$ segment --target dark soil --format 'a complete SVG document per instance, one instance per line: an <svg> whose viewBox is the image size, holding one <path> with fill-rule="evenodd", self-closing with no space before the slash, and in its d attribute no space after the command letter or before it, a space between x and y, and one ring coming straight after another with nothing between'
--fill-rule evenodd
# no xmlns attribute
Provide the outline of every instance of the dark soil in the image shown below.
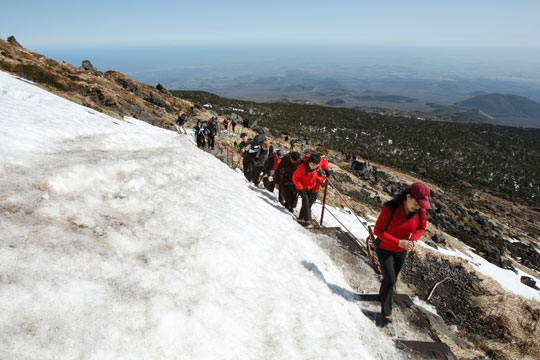
<svg viewBox="0 0 540 360"><path fill-rule="evenodd" d="M504 342L508 341L508 331L499 318L492 316L487 316L481 308L474 304L475 298L488 294L479 287L480 279L466 270L461 264L456 264L440 259L421 259L413 253L408 259L402 271L402 278L407 283L415 286L418 297L425 300L435 285L446 278L449 278L438 286L434 292L429 302L436 307L437 311L447 324L454 324L469 334L474 342L482 338L496 340Z"/></svg>

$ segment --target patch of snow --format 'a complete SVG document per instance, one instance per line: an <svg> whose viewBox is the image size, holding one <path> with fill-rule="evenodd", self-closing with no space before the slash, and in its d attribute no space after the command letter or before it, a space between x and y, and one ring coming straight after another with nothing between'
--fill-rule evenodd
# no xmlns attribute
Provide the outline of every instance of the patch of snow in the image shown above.
<svg viewBox="0 0 540 360"><path fill-rule="evenodd" d="M432 305L420 299L416 296L411 300L418 306L432 313L433 314L438 315L436 308Z"/></svg>

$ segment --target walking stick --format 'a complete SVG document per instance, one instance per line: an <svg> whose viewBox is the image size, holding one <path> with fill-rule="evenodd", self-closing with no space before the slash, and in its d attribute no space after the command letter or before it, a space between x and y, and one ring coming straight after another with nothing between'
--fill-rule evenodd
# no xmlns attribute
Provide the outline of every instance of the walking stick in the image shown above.
<svg viewBox="0 0 540 360"><path fill-rule="evenodd" d="M325 212L326 201L328 186L328 184L325 184L325 188L323 198L323 203L321 215L320 224L321 228L323 226L324 210Z"/></svg>

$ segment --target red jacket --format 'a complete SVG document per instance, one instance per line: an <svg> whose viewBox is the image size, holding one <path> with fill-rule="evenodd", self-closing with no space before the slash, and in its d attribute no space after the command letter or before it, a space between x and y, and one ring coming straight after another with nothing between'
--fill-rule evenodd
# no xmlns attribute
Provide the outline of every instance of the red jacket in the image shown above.
<svg viewBox="0 0 540 360"><path fill-rule="evenodd" d="M320 182L325 178L319 177L317 170L310 170L308 166L305 162L298 166L298 167L294 173L292 179L295 186L297 190L302 190L304 189L309 190L313 190L320 187Z"/></svg>
<svg viewBox="0 0 540 360"><path fill-rule="evenodd" d="M318 170L328 170L329 168L328 162L326 158L322 157L321 156L321 160L317 169ZM321 185L324 187L326 183L325 178L321 176L320 180L321 179L318 183L313 192L317 194L320 190ZM307 153L304 158L304 162L308 161L307 160L311 155L311 153Z"/></svg>
<svg viewBox="0 0 540 360"><path fill-rule="evenodd" d="M395 211L394 215L391 220L387 230L385 230L392 212L392 208L388 206L384 206L375 224L374 233L383 242L378 246L382 249L394 252L400 252L406 250L398 246L399 240L409 240L417 241L424 233L426 226L426 210L422 208L421 210L421 221L419 215L416 213L408 219L402 204Z"/></svg>

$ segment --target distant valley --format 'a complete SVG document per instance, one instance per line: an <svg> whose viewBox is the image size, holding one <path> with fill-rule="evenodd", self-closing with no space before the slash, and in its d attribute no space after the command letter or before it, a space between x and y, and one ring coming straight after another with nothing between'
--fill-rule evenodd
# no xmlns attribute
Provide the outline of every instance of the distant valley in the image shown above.
<svg viewBox="0 0 540 360"><path fill-rule="evenodd" d="M275 69L272 76L261 74L255 70L249 70L244 74L206 66L187 70L161 71L133 74L139 81L150 83L161 83L168 88L185 90L194 89L206 91L225 97L260 102L281 102L285 99L291 102L316 104L335 107L385 109L432 114L434 120L474 123L486 123L524 127L540 127L540 112L536 109L540 100L540 85L533 82L503 79L467 79L454 74L415 78L388 67L385 72L369 69L359 73L351 73L346 69L334 68L317 72L315 68L301 69ZM430 115L412 115L421 118L430 118Z"/></svg>

